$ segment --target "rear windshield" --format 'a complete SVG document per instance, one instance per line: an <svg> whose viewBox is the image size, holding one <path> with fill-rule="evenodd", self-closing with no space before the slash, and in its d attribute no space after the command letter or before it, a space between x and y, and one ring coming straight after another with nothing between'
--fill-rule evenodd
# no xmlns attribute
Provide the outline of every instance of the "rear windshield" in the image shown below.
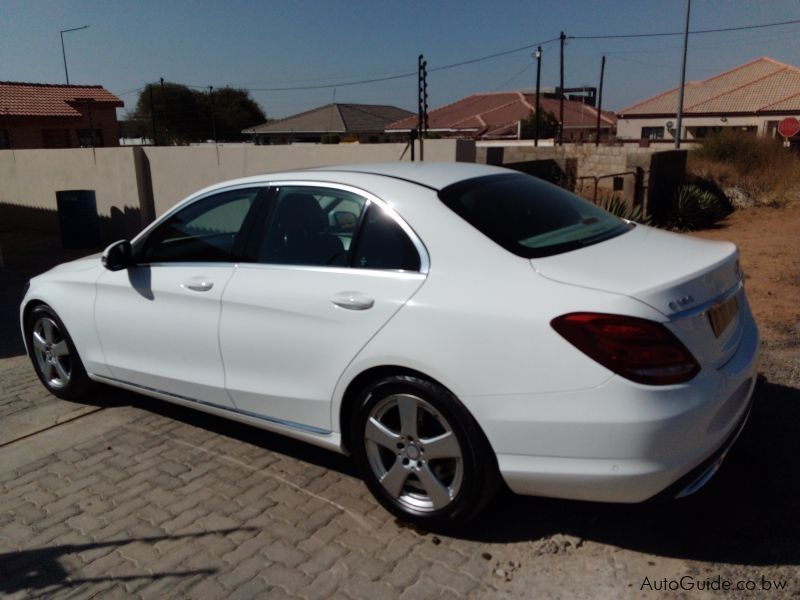
<svg viewBox="0 0 800 600"><path fill-rule="evenodd" d="M527 258L550 256L588 246L623 234L633 226L564 189L530 176L518 173L511 173L479 177L459 182L440 190L439 197L447 206L492 240L517 255Z"/></svg>

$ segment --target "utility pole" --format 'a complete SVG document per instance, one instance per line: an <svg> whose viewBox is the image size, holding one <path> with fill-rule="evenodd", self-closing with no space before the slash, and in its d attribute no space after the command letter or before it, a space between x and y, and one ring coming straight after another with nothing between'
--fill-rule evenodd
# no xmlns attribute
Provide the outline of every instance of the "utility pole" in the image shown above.
<svg viewBox="0 0 800 600"><path fill-rule="evenodd" d="M215 103L213 93L213 86L209 86L209 92L211 107L212 127L215 144L218 144L216 124L215 111Z"/></svg>
<svg viewBox="0 0 800 600"><path fill-rule="evenodd" d="M601 61L601 66L599 86L598 95L597 112L596 135L596 141L595 145L598 147L600 143L601 127L602 95L603 91L604 70L605 68L606 56L603 54Z"/></svg>
<svg viewBox="0 0 800 600"><path fill-rule="evenodd" d="M534 56L537 61L536 84L535 99L535 109L534 132L534 146L538 147L540 128L540 87L541 65L542 51L541 46L538 46Z"/></svg>
<svg viewBox="0 0 800 600"><path fill-rule="evenodd" d="M566 36L563 30L560 34L560 84L559 129L559 145L563 147L564 139L564 79L564 48Z"/></svg>
<svg viewBox="0 0 800 600"><path fill-rule="evenodd" d="M148 85L150 103L151 105L151 116L153 136L153 145L157 147L157 137L156 122L154 102L153 95L153 83Z"/></svg>
<svg viewBox="0 0 800 600"><path fill-rule="evenodd" d="M92 106L93 98L87 98L86 101L90 135L90 144L93 149L95 146L95 132L93 122L92 110Z"/></svg>
<svg viewBox="0 0 800 600"><path fill-rule="evenodd" d="M60 31L61 42L62 48L62 55L64 64L65 72L66 84L69 85L69 80L65 50L64 44L63 33L76 31L85 29L89 27L88 24L80 27L63 30Z"/></svg>
<svg viewBox="0 0 800 600"><path fill-rule="evenodd" d="M162 76L160 79L161 100L162 110L162 118L163 124L165 128L165 134L169 140L168 124L166 116L165 91L164 84L164 80Z"/></svg>
<svg viewBox="0 0 800 600"><path fill-rule="evenodd" d="M676 123L675 148L679 150L682 127L682 118L684 99L684 94L686 67L687 58L688 42L690 15L691 5L691 0L687 0L686 18L685 22L684 41L680 88L679 95L679 100Z"/></svg>
<svg viewBox="0 0 800 600"><path fill-rule="evenodd" d="M424 161L424 147L423 149L424 138L427 133L428 123L428 119L427 110L428 106L427 101L428 96L427 91L427 63L421 53L418 58L418 129L420 161Z"/></svg>

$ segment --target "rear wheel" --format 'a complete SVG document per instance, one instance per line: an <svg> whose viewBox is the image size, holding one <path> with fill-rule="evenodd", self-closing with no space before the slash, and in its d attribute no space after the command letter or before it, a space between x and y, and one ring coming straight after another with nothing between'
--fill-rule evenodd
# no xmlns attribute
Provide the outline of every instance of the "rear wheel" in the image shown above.
<svg viewBox="0 0 800 600"><path fill-rule="evenodd" d="M46 305L39 305L32 310L26 321L26 336L32 362L39 379L52 394L64 399L75 399L87 393L92 386L92 382L88 377L75 347L63 323L52 309Z"/></svg>
<svg viewBox="0 0 800 600"><path fill-rule="evenodd" d="M462 523L476 514L491 498L496 490L498 478L495 457L479 426L452 393L436 383L416 377L398 376L384 379L369 386L361 396L351 432L353 452L366 483L381 504L401 519L428 528L446 528Z"/></svg>

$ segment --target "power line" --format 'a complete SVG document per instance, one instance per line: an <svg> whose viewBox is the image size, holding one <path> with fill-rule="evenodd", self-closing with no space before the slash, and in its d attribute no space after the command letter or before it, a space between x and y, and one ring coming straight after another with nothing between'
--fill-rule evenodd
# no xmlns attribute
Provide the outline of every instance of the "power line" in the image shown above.
<svg viewBox="0 0 800 600"><path fill-rule="evenodd" d="M760 29L800 23L800 19L756 25L698 30L689 31L689 34L703 34L725 32ZM654 32L656 33L638 34L600 35L586 36L568 36L569 39L583 40L600 39L619 39L636 38L653 37L680 36L684 35L684 32Z"/></svg>
<svg viewBox="0 0 800 600"><path fill-rule="evenodd" d="M251 91L266 92L313 90L337 87L346 87L402 79L418 75L414 70L409 72L388 76L336 83L294 86L287 86L263 88L247 88ZM538 46L547 44L560 40L556 37L547 40L475 58L431 68L427 72L436 72L485 61L523 51L532 49ZM688 33L692 34L703 34L749 30L769 28L800 23L800 19L754 25L720 28L695 30ZM624 39L657 37L680 36L684 32L654 32L656 33L582 36L567 36L567 39L583 40L604 39Z"/></svg>
<svg viewBox="0 0 800 600"><path fill-rule="evenodd" d="M249 88L250 91L268 92L283 91L306 90L323 89L335 87L343 87L367 84L400 79L415 76L419 73L415 71L395 75L361 80L320 85L291 86L268 88ZM558 38L553 38L548 40L542 41L493 54L428 69L429 72L441 71L467 65L485 61L530 49L558 40Z"/></svg>
<svg viewBox="0 0 800 600"><path fill-rule="evenodd" d="M267 87L244 87L250 91L259 92L303 91L355 86L403 79L416 76L418 71L410 71L393 75L325 84ZM474 64L542 46L560 40L559 36L550 39L475 58L430 68L428 72L438 72L467 65ZM653 33L565 36L569 40L627 39L678 36L684 35L684 32L651 32ZM800 24L800 19L753 25L696 30L690 31L691 35L716 33L762 29L796 24ZM141 87L118 95L121 96L140 91L145 88ZM200 86L188 85L187 87L204 89L208 86ZM235 86L240 84L229 84Z"/></svg>
<svg viewBox="0 0 800 600"><path fill-rule="evenodd" d="M518 72L503 83L495 87L493 91L498 91L506 86L515 80L531 68L536 63L527 62L523 69ZM543 45L542 56L544 56L549 51L556 46L551 45L556 41L558 41L558 38L554 38L556 39L550 41L546 48L544 43Z"/></svg>
<svg viewBox="0 0 800 600"><path fill-rule="evenodd" d="M122 93L116 94L119 98L119 96L123 96L142 91L142 90L146 88L143 87L139 87Z"/></svg>
<svg viewBox="0 0 800 600"><path fill-rule="evenodd" d="M439 71L484 61L507 55L525 50L529 50L535 48L540 45L544 45L552 42L559 41L558 37L528 45L505 51L500 52L482 57L463 61L429 69L429 72Z"/></svg>

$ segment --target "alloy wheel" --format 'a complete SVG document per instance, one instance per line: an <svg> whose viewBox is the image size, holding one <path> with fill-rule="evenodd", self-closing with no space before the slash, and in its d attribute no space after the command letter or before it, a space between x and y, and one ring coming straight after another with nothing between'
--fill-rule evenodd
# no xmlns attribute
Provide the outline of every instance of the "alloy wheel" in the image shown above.
<svg viewBox="0 0 800 600"><path fill-rule="evenodd" d="M452 427L440 412L424 399L412 394L402 393L388 396L378 401L369 412L364 431L366 458L373 473L388 494L405 509L414 512L432 512L447 508L459 493L465 472L461 446Z"/></svg>
<svg viewBox="0 0 800 600"><path fill-rule="evenodd" d="M68 344L64 335L55 321L47 316L42 316L36 320L32 329L32 338L33 352L39 369L49 386L56 388L66 387L70 382L72 371L72 366Z"/></svg>

